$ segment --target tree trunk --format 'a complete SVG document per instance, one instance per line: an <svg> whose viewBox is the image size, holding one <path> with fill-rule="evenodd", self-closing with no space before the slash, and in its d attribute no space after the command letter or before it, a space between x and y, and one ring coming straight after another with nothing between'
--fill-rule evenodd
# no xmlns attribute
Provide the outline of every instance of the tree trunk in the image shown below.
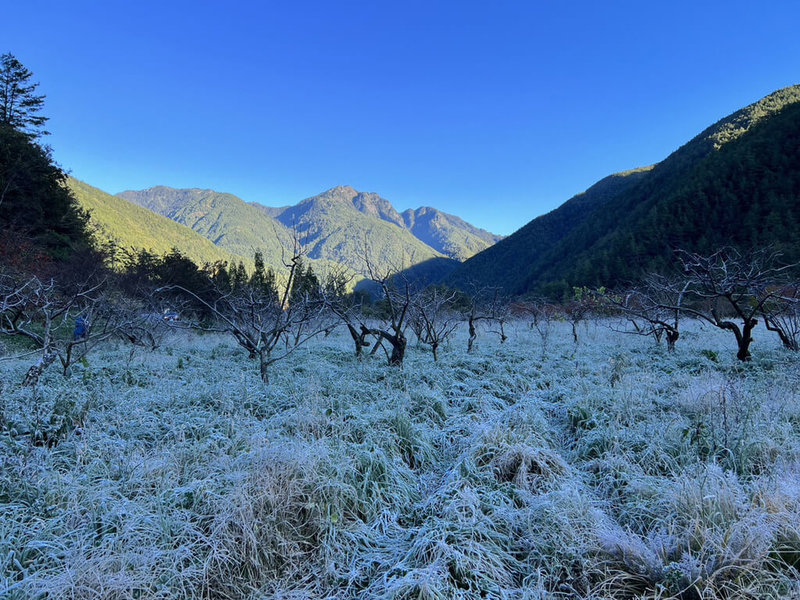
<svg viewBox="0 0 800 600"><path fill-rule="evenodd" d="M398 332L396 335L388 338L392 345L392 351L389 363L392 366L402 366L407 343L406 339L402 332Z"/></svg>
<svg viewBox="0 0 800 600"><path fill-rule="evenodd" d="M745 361L750 360L751 356L749 349L750 344L753 341L752 334L753 329L757 324L759 320L753 318L745 320L741 338L742 339L737 339L739 346L739 350L736 357L741 361Z"/></svg>
<svg viewBox="0 0 800 600"><path fill-rule="evenodd" d="M675 330L666 330L667 351L674 352L676 343L679 338L679 332Z"/></svg>
<svg viewBox="0 0 800 600"><path fill-rule="evenodd" d="M398 331L393 335L381 329L376 329L372 330L368 330L368 332L379 337L371 353L374 354L378 347L381 346L383 340L387 340L392 345L392 350L389 359L389 366L402 366L405 352L407 344L407 340L402 331Z"/></svg>
<svg viewBox="0 0 800 600"><path fill-rule="evenodd" d="M355 355L359 358L362 354L362 348L369 346L369 343L365 341L366 336L371 332L363 325L361 325L361 331L356 330L354 326L349 323L347 323L348 330L354 342L355 348Z"/></svg>
<svg viewBox="0 0 800 600"><path fill-rule="evenodd" d="M469 327L469 335L467 349L467 353L471 352L473 348L474 342L477 336L476 330L474 322L474 317L470 316L468 321Z"/></svg>
<svg viewBox="0 0 800 600"><path fill-rule="evenodd" d="M751 357L749 347L752 341L752 330L757 324L757 319L744 319L743 329L739 329L738 325L730 321L722 321L717 324L718 327L732 331L736 338L738 350L737 357L740 361L748 361Z"/></svg>
<svg viewBox="0 0 800 600"><path fill-rule="evenodd" d="M438 362L438 357L437 353L438 347L438 343L433 343L431 344L434 362Z"/></svg>
<svg viewBox="0 0 800 600"><path fill-rule="evenodd" d="M269 364L269 352L265 349L261 349L259 353L259 358L260 374L262 381L265 385L269 385L269 374L268 370Z"/></svg>

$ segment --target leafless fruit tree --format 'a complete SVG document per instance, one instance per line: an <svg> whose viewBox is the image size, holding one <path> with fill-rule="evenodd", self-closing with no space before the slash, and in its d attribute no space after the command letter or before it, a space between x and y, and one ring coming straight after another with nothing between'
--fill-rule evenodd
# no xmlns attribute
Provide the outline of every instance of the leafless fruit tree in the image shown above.
<svg viewBox="0 0 800 600"><path fill-rule="evenodd" d="M298 294L293 285L301 267L304 249L295 237L291 258L283 260L286 269L281 283L257 277L231 290L223 289L209 280L210 291L206 293L186 289L179 286L165 286L157 291L171 293L178 290L200 304L212 318L212 324L192 323L194 328L229 333L252 359L258 358L260 375L264 384L269 384L269 371L273 364L286 358L307 341L328 330L331 326L330 314L322 297L308 290Z"/></svg>
<svg viewBox="0 0 800 600"><path fill-rule="evenodd" d="M570 323L574 343L577 345L579 341L578 334L578 325L582 322L586 321L598 308L598 301L596 292L585 287L575 287L573 290L573 297L561 306L561 311L564 317Z"/></svg>
<svg viewBox="0 0 800 600"><path fill-rule="evenodd" d="M794 351L800 351L800 286L795 284L776 286L772 291L773 297L762 306L761 313L767 329L776 333L786 349Z"/></svg>
<svg viewBox="0 0 800 600"><path fill-rule="evenodd" d="M341 271L331 273L326 277L326 282L321 291L326 305L331 312L346 326L354 344L355 357L363 356L363 349L369 347L372 343L366 339L371 333L365 322L363 314L363 307L354 294L347 294L346 289L353 277Z"/></svg>
<svg viewBox="0 0 800 600"><path fill-rule="evenodd" d="M690 283L686 280L666 277L658 274L651 274L645 278L641 286L627 290L619 294L605 293L598 295L599 301L631 323L636 335L651 336L658 342L665 338L668 351L673 351L680 336L680 325L681 313ZM624 331L631 334L630 329Z"/></svg>
<svg viewBox="0 0 800 600"><path fill-rule="evenodd" d="M470 291L467 305L462 308L462 319L467 321L469 334L466 351L471 352L477 339L478 327L481 322L487 323L490 331L498 335L502 344L508 339L505 330L505 324L510 314L510 305L499 288L475 288Z"/></svg>
<svg viewBox="0 0 800 600"><path fill-rule="evenodd" d="M438 361L438 349L453 333L457 328L460 317L455 311L453 304L457 297L457 293L453 290L432 286L415 294L412 301L411 320L411 325L421 343L431 348L434 361Z"/></svg>
<svg viewBox="0 0 800 600"><path fill-rule="evenodd" d="M371 250L367 241L365 240L362 258L364 262L366 276L379 286L386 306L386 314L384 326L369 328L369 333L379 338L372 351L373 355L381 347L384 340L391 345L391 353L387 353L389 366L402 366L404 360L407 343L405 331L412 302L411 284L401 276L402 268L389 268L379 269L372 259Z"/></svg>
<svg viewBox="0 0 800 600"><path fill-rule="evenodd" d="M40 354L39 360L27 371L23 385L35 385L46 368L58 360L65 375L73 364L81 360L100 343L116 336L141 344L145 343L148 316L140 311L140 307L123 296L105 279L97 281L91 280L63 289L53 280L42 281L36 276L20 277L6 274L0 277L0 334L23 337L33 344L33 350L28 354Z"/></svg>
<svg viewBox="0 0 800 600"><path fill-rule="evenodd" d="M742 361L750 360L751 354L752 332L758 323L758 316L763 314L765 309L780 298L779 292L792 265L779 264L780 254L773 250L760 250L744 253L732 248L724 248L707 256L683 251L676 252L684 273L686 287L682 305L670 304L663 307L672 310L679 310L684 314L698 318L733 334L737 343L737 358Z"/></svg>
<svg viewBox="0 0 800 600"><path fill-rule="evenodd" d="M552 328L553 322L562 318L561 308L541 298L530 298L526 300L520 300L511 304L510 309L512 314L520 318L527 319L530 321L530 328L536 331L539 336L541 342L542 358L546 355L549 338Z"/></svg>

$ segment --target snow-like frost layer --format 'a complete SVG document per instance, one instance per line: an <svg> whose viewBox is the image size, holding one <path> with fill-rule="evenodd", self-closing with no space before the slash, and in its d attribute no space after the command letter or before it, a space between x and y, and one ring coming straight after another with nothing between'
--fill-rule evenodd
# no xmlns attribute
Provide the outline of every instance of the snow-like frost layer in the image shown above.
<svg viewBox="0 0 800 600"><path fill-rule="evenodd" d="M739 364L726 334L688 324L673 355L643 338L613 332L601 323L581 327L577 346L566 324L556 323L544 349L537 332L518 322L505 345L484 331L473 354L466 354L466 332L460 331L434 364L428 352L410 342L404 369L389 368L380 356L356 360L345 332L312 342L275 367L268 388L260 382L256 366L225 337L175 335L158 352L130 354L129 347L110 345L74 367L68 379L48 371L37 389L20 388L25 362L0 363L3 384L0 427L0 596L12 598L710 598L781 598L799 594L797 566L800 562L800 419L798 359L760 331L751 364Z"/></svg>

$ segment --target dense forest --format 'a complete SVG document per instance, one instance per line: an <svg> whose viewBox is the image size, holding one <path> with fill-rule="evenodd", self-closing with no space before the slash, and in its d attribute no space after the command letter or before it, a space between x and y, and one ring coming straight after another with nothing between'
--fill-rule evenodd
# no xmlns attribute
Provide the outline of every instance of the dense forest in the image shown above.
<svg viewBox="0 0 800 600"><path fill-rule="evenodd" d="M781 249L790 263L799 257L795 233L800 214L800 104L800 85L775 93L717 123L652 168L612 176L548 214L538 218L513 235L465 263L446 280L463 285L471 281L502 286L509 294L542 293L561 299L576 286L615 286L631 283L650 271L667 271L674 263L675 249L707 253L727 244L750 249L769 245Z"/></svg>

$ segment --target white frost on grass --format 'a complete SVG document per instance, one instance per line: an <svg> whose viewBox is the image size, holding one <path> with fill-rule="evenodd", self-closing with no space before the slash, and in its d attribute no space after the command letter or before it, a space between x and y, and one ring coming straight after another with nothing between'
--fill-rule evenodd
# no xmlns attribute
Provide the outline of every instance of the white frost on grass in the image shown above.
<svg viewBox="0 0 800 600"><path fill-rule="evenodd" d="M47 371L36 389L17 386L28 365L9 361L2 364L3 397L0 410L0 596L11 598L337 598L782 598L800 595L800 416L798 359L760 331L751 363L740 365L725 333L687 323L674 355L645 339L616 333L601 324L582 328L576 345L567 324L554 322L547 349L525 324L511 324L506 344L489 335L480 336L474 354L465 354L466 331L459 332L434 364L429 353L411 343L403 370L390 368L378 357L356 360L344 331L301 348L272 373L271 386L264 387L252 362L226 339L214 336L173 336L160 351L148 354L110 345L73 369L68 379Z"/></svg>

